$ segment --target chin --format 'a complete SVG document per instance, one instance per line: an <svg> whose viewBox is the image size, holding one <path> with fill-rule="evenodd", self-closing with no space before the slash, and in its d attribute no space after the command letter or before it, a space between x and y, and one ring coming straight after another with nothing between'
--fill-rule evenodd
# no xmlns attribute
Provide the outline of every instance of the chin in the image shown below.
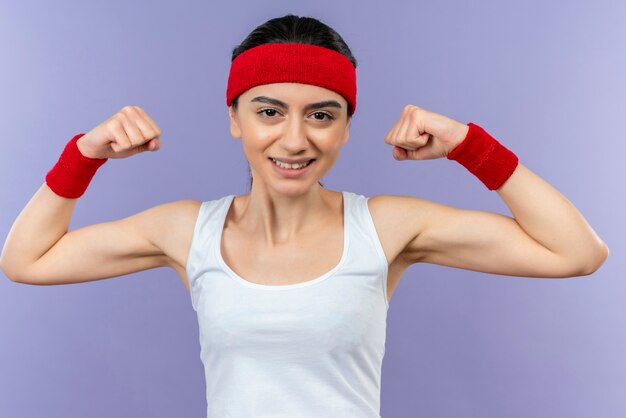
<svg viewBox="0 0 626 418"><path fill-rule="evenodd" d="M304 184L300 184L286 185L278 185L273 189L277 192L283 195L293 197L304 195L306 195L311 189L315 187L317 183L311 184Z"/></svg>

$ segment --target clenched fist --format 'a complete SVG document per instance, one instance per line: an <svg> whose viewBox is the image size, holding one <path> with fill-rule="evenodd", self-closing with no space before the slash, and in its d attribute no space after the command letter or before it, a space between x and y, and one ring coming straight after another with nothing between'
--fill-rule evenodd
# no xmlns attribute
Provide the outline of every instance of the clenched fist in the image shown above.
<svg viewBox="0 0 626 418"><path fill-rule="evenodd" d="M123 158L146 151L157 151L161 145L161 131L157 124L151 119L143 109L137 106L125 106L113 116L90 131L79 139L76 144L81 153L86 157L99 159L112 158Z"/></svg>
<svg viewBox="0 0 626 418"><path fill-rule="evenodd" d="M398 160L420 160L440 158L446 157L466 136L469 129L467 125L442 115L424 109L414 105L406 105L400 118L389 131L385 138L385 142L393 146L393 157Z"/></svg>

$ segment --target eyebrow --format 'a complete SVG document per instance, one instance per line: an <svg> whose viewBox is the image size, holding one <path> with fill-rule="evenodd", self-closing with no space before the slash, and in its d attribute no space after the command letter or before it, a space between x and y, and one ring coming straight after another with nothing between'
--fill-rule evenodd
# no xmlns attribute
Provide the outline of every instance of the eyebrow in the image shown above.
<svg viewBox="0 0 626 418"><path fill-rule="evenodd" d="M326 100L324 101L308 104L303 108L306 110L317 109L327 107L333 107L341 109L342 107L340 103L334 100ZM289 109L289 105L282 101L277 99L264 96L257 96L250 101L253 102L258 102L270 104L280 107L284 109Z"/></svg>

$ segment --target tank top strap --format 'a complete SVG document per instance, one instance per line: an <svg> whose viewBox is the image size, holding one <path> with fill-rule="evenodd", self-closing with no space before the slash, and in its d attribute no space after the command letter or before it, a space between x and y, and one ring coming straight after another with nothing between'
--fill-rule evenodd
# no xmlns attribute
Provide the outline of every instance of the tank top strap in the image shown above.
<svg viewBox="0 0 626 418"><path fill-rule="evenodd" d="M210 266L215 266L217 261L215 259L215 246L219 241L218 231L220 231L231 203L236 195L232 194L218 199L203 201L201 204L194 228L193 236L187 260L186 271L189 286L193 289L197 278L201 276ZM195 309L195 304L192 298L192 303Z"/></svg>
<svg viewBox="0 0 626 418"><path fill-rule="evenodd" d="M351 216L348 217L350 224L349 230L353 236L353 240L360 248L358 251L361 255L370 254L374 256L374 260L379 269L382 291L386 308L390 308L387 298L387 289L388 263L385 253L368 206L368 201L371 197L351 192L346 192L350 204L347 208L351 208Z"/></svg>

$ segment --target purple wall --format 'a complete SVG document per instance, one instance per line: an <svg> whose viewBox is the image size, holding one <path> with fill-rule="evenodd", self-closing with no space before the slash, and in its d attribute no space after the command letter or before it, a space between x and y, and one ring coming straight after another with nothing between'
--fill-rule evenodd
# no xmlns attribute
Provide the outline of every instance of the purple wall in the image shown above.
<svg viewBox="0 0 626 418"><path fill-rule="evenodd" d="M421 263L409 267L391 301L383 376L381 415L386 418L438 417L523 418L527 417L614 418L626 416L626 319L623 251L624 166L626 119L626 32L623 22L626 6L618 1L575 2L534 0L514 5L498 1L376 2L315 1L294 6L292 1L212 3L196 1L178 2L41 2L5 1L0 8L0 116L2 129L0 159L0 239L3 243L15 218L37 190L71 135L88 131L128 104L142 106L162 128L162 150L106 163L76 206L70 229L121 218L161 203L187 198L206 200L247 192L248 170L239 142L229 136L225 90L231 51L257 24L287 13L315 16L336 29L349 44L358 61L358 109L351 126L351 136L333 170L322 180L327 188L370 195L395 194L416 196L461 208L486 210L511 215L503 201L460 165L447 159L396 162L383 138L409 102L464 122L477 122L517 154L523 164L562 192L581 212L612 251L608 260L594 275L560 280L501 276ZM203 417L206 406L196 318L185 288L173 270L160 268L112 279L67 286L27 286L0 279L0 416L17 418L126 417Z"/></svg>

